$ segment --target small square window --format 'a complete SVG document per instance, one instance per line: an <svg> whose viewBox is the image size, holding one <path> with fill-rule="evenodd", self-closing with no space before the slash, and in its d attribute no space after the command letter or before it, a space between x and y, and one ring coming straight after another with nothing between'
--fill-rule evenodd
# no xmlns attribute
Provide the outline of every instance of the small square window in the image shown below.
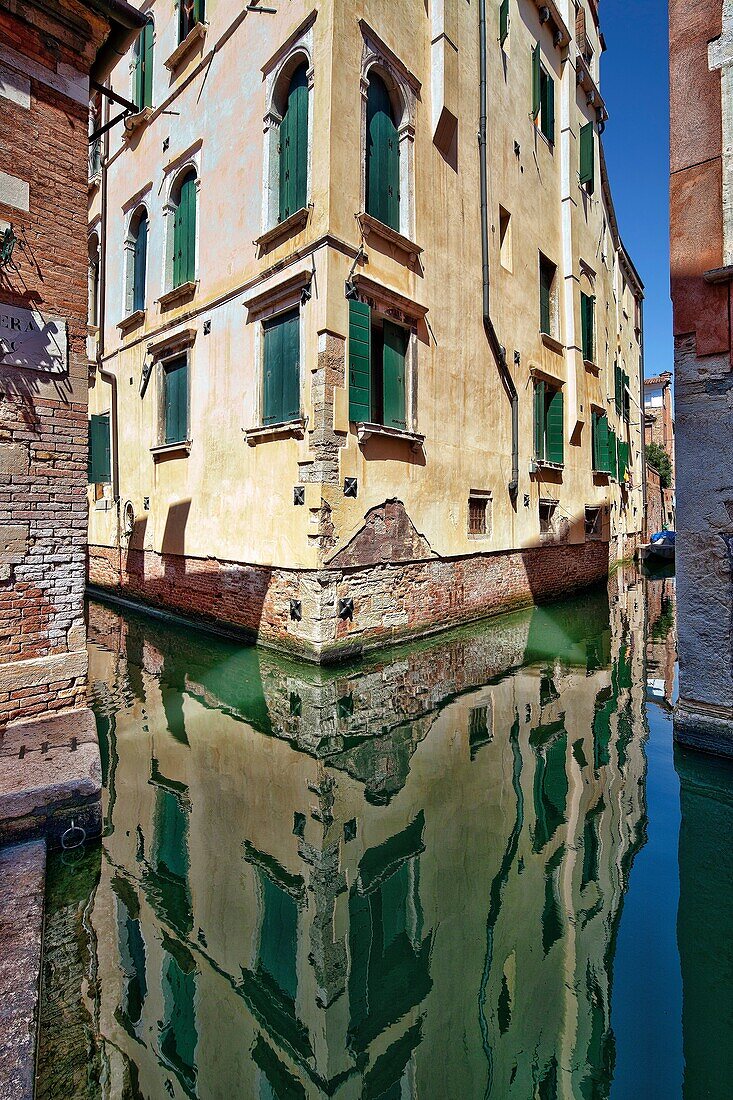
<svg viewBox="0 0 733 1100"><path fill-rule="evenodd" d="M540 533L545 534L550 533L553 528L553 523L557 509L558 501L546 499L541 499L539 503L539 513Z"/></svg>
<svg viewBox="0 0 733 1100"><path fill-rule="evenodd" d="M598 540L602 539L602 513L600 507L585 507L585 534L587 539L592 540Z"/></svg>
<svg viewBox="0 0 733 1100"><path fill-rule="evenodd" d="M479 538L485 538L491 536L491 509L492 499L490 493L476 491L470 494L468 504L468 533L470 537Z"/></svg>

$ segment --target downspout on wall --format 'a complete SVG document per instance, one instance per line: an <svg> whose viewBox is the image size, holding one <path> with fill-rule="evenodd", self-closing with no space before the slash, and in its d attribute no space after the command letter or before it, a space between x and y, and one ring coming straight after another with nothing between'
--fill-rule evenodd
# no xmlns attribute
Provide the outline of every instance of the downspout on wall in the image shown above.
<svg viewBox="0 0 733 1100"><path fill-rule="evenodd" d="M487 338L498 367L504 388L511 403L512 429L512 476L507 488L512 501L516 503L519 481L518 429L518 394L506 361L506 350L499 340L490 313L490 287L487 164L487 46L486 23L486 0L479 0L480 103L478 140L479 145L481 222L483 304L483 323Z"/></svg>

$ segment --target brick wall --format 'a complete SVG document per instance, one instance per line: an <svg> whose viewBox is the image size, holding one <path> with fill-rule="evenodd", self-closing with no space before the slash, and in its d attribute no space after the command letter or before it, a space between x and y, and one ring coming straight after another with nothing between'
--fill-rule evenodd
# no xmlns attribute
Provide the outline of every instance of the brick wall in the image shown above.
<svg viewBox="0 0 733 1100"><path fill-rule="evenodd" d="M609 570L609 543L593 540L585 544L544 546L517 551L457 558L385 563L351 568L302 572L144 551L122 552L100 546L89 547L89 581L97 587L207 623L231 627L273 647L324 660L342 658L377 646L550 600L588 587L607 578ZM353 600L353 618L339 616L341 600ZM299 600L301 619L292 619L290 601Z"/></svg>
<svg viewBox="0 0 733 1100"><path fill-rule="evenodd" d="M662 489L660 475L654 467L647 465L647 498L646 502L647 530L649 535L661 530L664 525L664 493Z"/></svg>
<svg viewBox="0 0 733 1100"><path fill-rule="evenodd" d="M0 94L0 164L12 182L0 191L0 223L11 224L18 239L11 266L0 271L0 302L64 318L68 324L69 374L54 376L39 371L0 366L0 730L9 720L80 705L85 701L85 636L83 602L86 528L87 366L86 352L87 268L86 224L88 147L88 68L107 25L89 15L87 36L72 44L68 27L59 29L60 39L54 37L55 15L26 6L21 19L0 11L0 35L4 48L3 61L15 92ZM29 22L37 15L38 27Z"/></svg>

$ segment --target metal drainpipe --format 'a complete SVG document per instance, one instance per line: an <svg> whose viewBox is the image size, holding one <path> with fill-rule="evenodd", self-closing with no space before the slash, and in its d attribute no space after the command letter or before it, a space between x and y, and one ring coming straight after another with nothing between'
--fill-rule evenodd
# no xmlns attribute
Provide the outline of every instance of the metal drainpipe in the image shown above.
<svg viewBox="0 0 733 1100"><path fill-rule="evenodd" d="M117 544L119 556L118 570L121 580L122 568L121 525L118 444L118 396L116 376L103 368L104 342L106 315L106 260L107 218L107 165L109 153L109 129L103 135L104 142L101 163L100 193L101 197L100 242L100 274L98 286L98 319L97 366L100 377L111 385L111 421L110 425L112 460L112 487L116 512ZM110 107L108 98L104 97L104 123L109 121Z"/></svg>
<svg viewBox="0 0 733 1100"><path fill-rule="evenodd" d="M509 495L515 503L518 495L519 471L518 438L518 394L506 361L506 350L500 343L490 313L489 229L488 225L487 160L487 114L486 110L487 80L486 0L479 0L480 99L479 134L481 229L483 297L483 322L488 341L496 361L505 390L511 402L512 428L512 476L508 486Z"/></svg>

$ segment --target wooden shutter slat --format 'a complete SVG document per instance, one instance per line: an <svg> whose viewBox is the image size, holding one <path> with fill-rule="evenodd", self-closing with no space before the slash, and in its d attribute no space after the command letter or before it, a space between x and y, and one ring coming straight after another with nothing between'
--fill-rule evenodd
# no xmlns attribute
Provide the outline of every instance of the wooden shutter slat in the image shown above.
<svg viewBox="0 0 733 1100"><path fill-rule="evenodd" d="M349 305L349 420L358 423L369 422L371 418L371 310L368 304L350 300Z"/></svg>
<svg viewBox="0 0 733 1100"><path fill-rule="evenodd" d="M406 400L405 356L407 344L407 332L402 328L385 319L384 326L383 374L383 417L385 425L406 430Z"/></svg>

